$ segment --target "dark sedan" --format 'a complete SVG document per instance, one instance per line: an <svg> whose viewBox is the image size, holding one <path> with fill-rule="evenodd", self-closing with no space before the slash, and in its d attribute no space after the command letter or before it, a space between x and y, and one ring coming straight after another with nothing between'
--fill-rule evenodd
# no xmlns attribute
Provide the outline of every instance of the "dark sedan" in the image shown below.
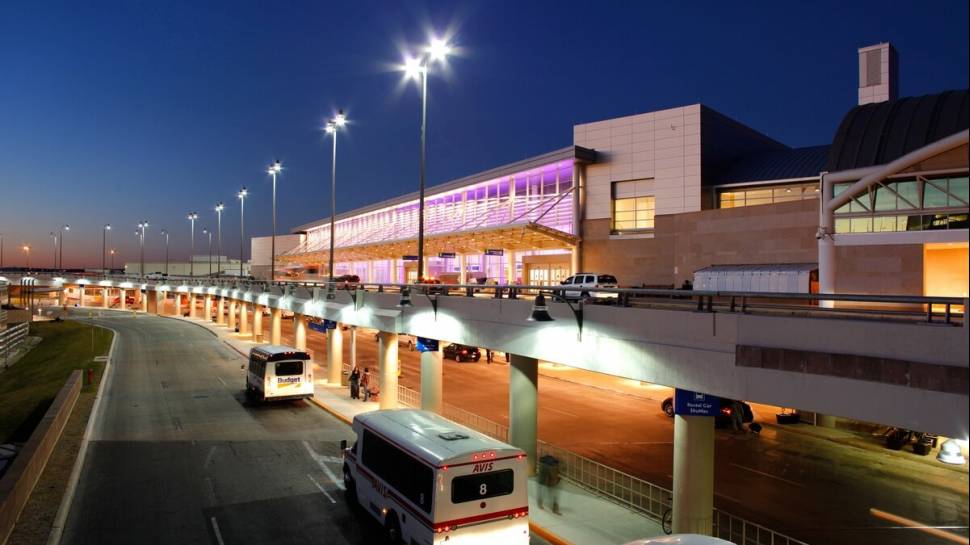
<svg viewBox="0 0 970 545"><path fill-rule="evenodd" d="M458 362L472 361L476 362L480 360L481 356L479 349L475 347L458 344L449 344L443 348L443 357L447 359L453 359Z"/></svg>

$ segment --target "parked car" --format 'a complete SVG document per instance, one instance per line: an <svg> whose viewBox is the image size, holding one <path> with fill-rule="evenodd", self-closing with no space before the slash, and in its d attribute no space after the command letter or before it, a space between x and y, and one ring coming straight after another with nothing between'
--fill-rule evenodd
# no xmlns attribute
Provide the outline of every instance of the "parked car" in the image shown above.
<svg viewBox="0 0 970 545"><path fill-rule="evenodd" d="M593 291L597 288L617 288L618 286L615 275L592 273L578 273L567 278L561 282L561 285L569 289L561 290L561 295L568 299L617 299L618 293L599 292Z"/></svg>
<svg viewBox="0 0 970 545"><path fill-rule="evenodd" d="M458 362L471 361L476 362L480 360L481 356L479 349L475 347L453 343L448 345L443 348L443 357L447 359L453 359Z"/></svg>
<svg viewBox="0 0 970 545"><path fill-rule="evenodd" d="M348 274L350 275L343 275L335 277L334 280L336 288L341 289L355 289L360 282L360 279L358 275Z"/></svg>
<svg viewBox="0 0 970 545"><path fill-rule="evenodd" d="M719 413L715 418L715 427L720 428L730 428L732 425L732 400L725 398L719 398L720 409ZM664 413L669 417L674 417L674 401L672 396L662 400L661 407ZM741 400L741 405L743 409L742 423L750 423L753 421L753 413L749 404Z"/></svg>

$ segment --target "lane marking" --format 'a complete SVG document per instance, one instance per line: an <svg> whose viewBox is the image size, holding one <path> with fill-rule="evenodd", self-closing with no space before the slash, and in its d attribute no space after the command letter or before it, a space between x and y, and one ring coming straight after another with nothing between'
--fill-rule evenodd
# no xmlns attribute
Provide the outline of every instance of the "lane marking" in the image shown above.
<svg viewBox="0 0 970 545"><path fill-rule="evenodd" d="M205 459L203 466L203 468L207 468L210 464L215 453L217 447L216 446L212 446L209 451Z"/></svg>
<svg viewBox="0 0 970 545"><path fill-rule="evenodd" d="M217 541L219 545L225 545L216 517L212 516L210 519Z"/></svg>
<svg viewBox="0 0 970 545"><path fill-rule="evenodd" d="M731 463L732 466L751 472L770 478L795 486L800 487L805 486L801 483L796 482L761 471L734 463Z"/></svg>
<svg viewBox="0 0 970 545"><path fill-rule="evenodd" d="M207 485L207 491L209 496L210 504L214 506L217 502L216 499L216 495L213 482L210 477L205 477L205 481Z"/></svg>
<svg viewBox="0 0 970 545"><path fill-rule="evenodd" d="M970 543L970 539L953 533L945 531L937 527L931 526L884 511L874 508L870 508L869 511L872 516L895 523L907 528L915 529L951 542L966 545Z"/></svg>
<svg viewBox="0 0 970 545"><path fill-rule="evenodd" d="M308 474L306 475L312 483L330 500L332 504L336 504L336 500L314 479L312 475Z"/></svg>
<svg viewBox="0 0 970 545"><path fill-rule="evenodd" d="M563 414L567 416L574 417L578 418L578 415L565 411L549 407L544 407L540 410L546 410L556 412Z"/></svg>
<svg viewBox="0 0 970 545"><path fill-rule="evenodd" d="M220 377L217 377L217 379L221 382L224 387L228 388L228 384Z"/></svg>
<svg viewBox="0 0 970 545"><path fill-rule="evenodd" d="M326 464L327 460L334 458L332 457L319 455L315 452L307 441L303 441L303 444L311 457L334 484L341 490L345 490L344 484L342 480L338 478Z"/></svg>

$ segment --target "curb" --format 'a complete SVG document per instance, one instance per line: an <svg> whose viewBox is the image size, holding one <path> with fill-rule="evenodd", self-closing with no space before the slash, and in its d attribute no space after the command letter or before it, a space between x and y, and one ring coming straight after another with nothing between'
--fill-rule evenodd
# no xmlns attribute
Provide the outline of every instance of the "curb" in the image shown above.
<svg viewBox="0 0 970 545"><path fill-rule="evenodd" d="M213 336L218 337L218 334L207 327L201 323L188 319L181 317L162 315L153 315L157 317L189 323L201 328L208 332Z"/></svg>
<svg viewBox="0 0 970 545"><path fill-rule="evenodd" d="M348 425L352 425L352 420L348 418L334 409L325 404L314 397L309 398L309 400L320 408L329 413L343 422Z"/></svg>
<svg viewBox="0 0 970 545"><path fill-rule="evenodd" d="M561 538L547 529L535 523L530 520L529 525L530 531L547 541L553 545L574 545L570 542Z"/></svg>
<svg viewBox="0 0 970 545"><path fill-rule="evenodd" d="M95 421L98 414L106 385L113 377L113 357L119 335L117 330L104 326L91 324L112 331L113 337L99 386L74 464L69 477L68 483L52 524L51 530L46 545L56 545L60 543L68 515L73 504L73 500L80 477L81 470L84 463Z"/></svg>

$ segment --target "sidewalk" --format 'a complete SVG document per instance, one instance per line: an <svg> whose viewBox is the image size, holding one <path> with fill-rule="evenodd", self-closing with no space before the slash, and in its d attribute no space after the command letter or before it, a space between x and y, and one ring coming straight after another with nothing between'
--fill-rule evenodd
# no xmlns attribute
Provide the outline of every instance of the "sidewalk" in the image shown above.
<svg viewBox="0 0 970 545"><path fill-rule="evenodd" d="M561 515L555 515L549 510L539 509L537 504L538 484L531 478L529 485L530 522L533 526L537 526L540 534L551 534L553 543L568 545L620 545L636 539L664 535L658 522L595 495L565 480L559 486ZM349 424L355 415L379 409L377 402L364 402L350 399L348 389L342 386L337 387L326 384L326 369L314 360L315 392L312 402ZM218 338L243 356L257 343L242 339L226 327L199 319L171 317L195 324L215 333Z"/></svg>

